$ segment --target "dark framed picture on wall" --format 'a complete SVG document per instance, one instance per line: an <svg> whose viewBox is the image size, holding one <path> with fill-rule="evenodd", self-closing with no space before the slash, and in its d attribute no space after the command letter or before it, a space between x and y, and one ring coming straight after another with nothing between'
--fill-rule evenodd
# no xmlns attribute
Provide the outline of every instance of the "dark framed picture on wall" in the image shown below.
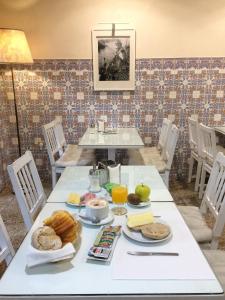
<svg viewBox="0 0 225 300"><path fill-rule="evenodd" d="M121 29L113 31L108 29L106 30L98 30L96 29L92 31L92 40L93 62L94 89L98 91L103 90L134 90L135 86L135 29Z"/></svg>

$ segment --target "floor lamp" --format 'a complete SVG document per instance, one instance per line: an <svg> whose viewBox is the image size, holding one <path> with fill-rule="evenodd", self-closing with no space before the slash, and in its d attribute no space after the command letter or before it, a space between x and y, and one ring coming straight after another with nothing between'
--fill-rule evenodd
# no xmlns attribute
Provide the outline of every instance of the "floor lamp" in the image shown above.
<svg viewBox="0 0 225 300"><path fill-rule="evenodd" d="M0 64L6 64L10 65L11 69L12 81L14 104L15 109L16 125L18 141L19 156L21 156L21 145L19 131L19 125L17 105L15 90L14 76L13 71L13 64L22 64L33 63L33 61L27 40L25 35L23 31L19 30L13 29L0 28Z"/></svg>

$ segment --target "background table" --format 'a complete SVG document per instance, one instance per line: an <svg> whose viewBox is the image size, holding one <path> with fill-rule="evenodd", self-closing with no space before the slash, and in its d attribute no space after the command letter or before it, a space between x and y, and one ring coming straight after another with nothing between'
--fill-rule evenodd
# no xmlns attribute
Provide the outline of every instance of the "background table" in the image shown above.
<svg viewBox="0 0 225 300"><path fill-rule="evenodd" d="M150 198L152 202L157 201L161 202L174 201L157 170L154 166L121 166L121 183L127 185L129 193L135 192L134 191L136 184L144 183L150 186L151 190ZM81 195L88 192L89 182L88 176L90 167L86 166L78 166L76 167L67 167L62 174L55 187L48 199L48 202L64 202L68 199L68 195L72 192L75 192Z"/></svg>
<svg viewBox="0 0 225 300"><path fill-rule="evenodd" d="M108 159L111 160L115 161L115 153L116 149L128 149L132 148L135 149L139 148L144 147L144 144L136 128L119 128L117 129L117 133L113 134L109 134L95 131L96 132L92 133L91 132L90 128L88 128L81 139L79 143L79 146L84 148L101 149L108 149Z"/></svg>
<svg viewBox="0 0 225 300"><path fill-rule="evenodd" d="M215 131L216 131L224 135L225 135L225 126L221 126L219 127L214 127Z"/></svg>
<svg viewBox="0 0 225 300"><path fill-rule="evenodd" d="M136 300L141 298L156 299L161 296L164 299L217 299L221 296L222 290L218 282L210 269L203 276L212 278L210 280L204 279L197 279L143 280L120 280L112 279L112 271L115 263L119 263L118 253L123 249L126 251L136 247L140 247L140 245L132 242L122 234L118 241L112 261L110 265L103 265L99 263L86 263L88 249L90 248L99 230L99 227L84 225L82 229L80 247L74 258L71 261L48 264L29 269L26 268L26 255L27 249L30 243L32 231L37 227L41 225L43 220L57 209L63 209L67 208L73 214L77 209L66 207L64 203L47 203L36 220L33 227L26 237L9 267L0 281L0 299L8 299L7 296L11 299L17 299L23 296L27 299L64 299L68 297L70 299L93 299L97 297L101 299L123 299L126 295ZM154 214L160 215L170 224L173 234L172 240L167 243L161 243L156 246L144 247L146 251L168 251L168 249L179 252L179 257L168 257L158 258L147 257L144 259L158 259L159 263L173 260L176 267L176 259L186 266L190 265L191 261L187 263L185 253L189 255L194 254L195 260L200 260L200 267L208 269L208 265L192 235L183 220L174 203L170 202L159 203L153 202L151 208ZM125 217L120 216L115 218L114 224L118 224L125 221ZM141 210L129 208L130 212L136 212ZM197 267L193 263L193 276ZM150 272L154 272L153 268Z"/></svg>

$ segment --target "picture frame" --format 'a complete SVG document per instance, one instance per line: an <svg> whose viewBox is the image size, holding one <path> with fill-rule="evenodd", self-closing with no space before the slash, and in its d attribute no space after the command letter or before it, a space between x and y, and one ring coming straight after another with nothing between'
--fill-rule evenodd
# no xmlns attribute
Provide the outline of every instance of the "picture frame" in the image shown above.
<svg viewBox="0 0 225 300"><path fill-rule="evenodd" d="M93 68L94 90L99 91L107 91L130 90L135 90L135 29L93 29L92 32L92 46L93 64Z"/></svg>

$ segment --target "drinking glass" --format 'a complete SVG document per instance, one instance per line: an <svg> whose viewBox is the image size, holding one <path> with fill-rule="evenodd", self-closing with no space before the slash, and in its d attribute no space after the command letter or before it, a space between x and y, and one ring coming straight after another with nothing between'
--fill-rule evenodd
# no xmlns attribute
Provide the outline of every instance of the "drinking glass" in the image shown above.
<svg viewBox="0 0 225 300"><path fill-rule="evenodd" d="M101 189L100 185L100 181L99 174L90 174L89 177L90 184L89 189L89 191L95 193L100 191Z"/></svg>
<svg viewBox="0 0 225 300"><path fill-rule="evenodd" d="M128 191L127 186L125 185L120 185L112 188L112 202L116 205L112 210L115 215L123 215L127 213L127 209L124 206L127 201Z"/></svg>

